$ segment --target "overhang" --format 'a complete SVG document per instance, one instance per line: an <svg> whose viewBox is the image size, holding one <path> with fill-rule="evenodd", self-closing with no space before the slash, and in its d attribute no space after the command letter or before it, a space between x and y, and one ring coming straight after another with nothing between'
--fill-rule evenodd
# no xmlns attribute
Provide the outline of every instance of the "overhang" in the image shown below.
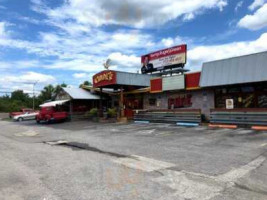
<svg viewBox="0 0 267 200"><path fill-rule="evenodd" d="M149 75L134 73L125 72L109 70L105 70L93 76L93 86L96 88L115 88L126 87L134 89L148 87L150 86L150 80L151 76Z"/></svg>
<svg viewBox="0 0 267 200"><path fill-rule="evenodd" d="M59 100L57 101L53 101L45 103L40 105L40 107L54 107L58 105L62 105L67 102L71 100Z"/></svg>

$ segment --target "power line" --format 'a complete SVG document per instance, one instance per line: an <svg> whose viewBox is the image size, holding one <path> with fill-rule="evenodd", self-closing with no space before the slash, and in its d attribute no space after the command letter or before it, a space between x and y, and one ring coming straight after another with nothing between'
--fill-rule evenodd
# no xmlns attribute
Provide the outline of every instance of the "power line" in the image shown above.
<svg viewBox="0 0 267 200"><path fill-rule="evenodd" d="M10 92L12 91L0 91L0 93L10 93L10 94L14 92L15 91ZM22 92L25 94L33 94L33 92Z"/></svg>

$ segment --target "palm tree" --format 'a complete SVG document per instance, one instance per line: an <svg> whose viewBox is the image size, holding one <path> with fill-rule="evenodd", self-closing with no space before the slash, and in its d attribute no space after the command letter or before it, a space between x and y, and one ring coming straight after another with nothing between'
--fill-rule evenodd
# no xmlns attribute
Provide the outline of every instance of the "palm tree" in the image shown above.
<svg viewBox="0 0 267 200"><path fill-rule="evenodd" d="M56 95L57 94L58 94L63 87L67 87L67 84L63 83L59 85L58 85L54 87L54 86L50 84L44 87L39 97L40 101L43 102L50 100L54 100L54 99Z"/></svg>
<svg viewBox="0 0 267 200"><path fill-rule="evenodd" d="M43 90L41 91L40 98L43 102L48 100L52 100L53 94L55 90L54 86L50 84L46 86L45 86Z"/></svg>

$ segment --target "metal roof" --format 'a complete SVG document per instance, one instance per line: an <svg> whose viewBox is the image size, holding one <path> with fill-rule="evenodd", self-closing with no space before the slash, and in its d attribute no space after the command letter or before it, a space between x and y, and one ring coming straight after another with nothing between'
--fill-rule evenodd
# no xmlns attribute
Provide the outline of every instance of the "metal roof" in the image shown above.
<svg viewBox="0 0 267 200"><path fill-rule="evenodd" d="M254 54L226 59L215 61L204 63L202 68L200 84L201 87L205 87L225 85L236 84L255 82L267 81L267 51Z"/></svg>
<svg viewBox="0 0 267 200"><path fill-rule="evenodd" d="M69 101L70 100L56 100L58 101L53 101L45 103L40 105L40 107L55 107L57 105L61 105Z"/></svg>
<svg viewBox="0 0 267 200"><path fill-rule="evenodd" d="M90 93L90 92L85 90L81 88L63 88L64 91L69 94L69 95L72 99L89 100L96 100L100 99L100 96L95 94Z"/></svg>

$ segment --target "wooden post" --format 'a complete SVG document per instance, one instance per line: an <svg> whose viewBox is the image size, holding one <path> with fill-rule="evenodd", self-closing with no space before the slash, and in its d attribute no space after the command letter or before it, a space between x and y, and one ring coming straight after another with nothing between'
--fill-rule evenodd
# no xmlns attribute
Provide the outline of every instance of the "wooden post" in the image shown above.
<svg viewBox="0 0 267 200"><path fill-rule="evenodd" d="M99 117L103 117L103 102L102 93L103 89L101 87L100 90L100 100L99 113Z"/></svg>
<svg viewBox="0 0 267 200"><path fill-rule="evenodd" d="M72 120L73 112L73 99L71 99L70 102L70 112L69 119Z"/></svg>
<svg viewBox="0 0 267 200"><path fill-rule="evenodd" d="M123 91L123 87L121 87L120 92L120 117L123 118L124 116L124 105L123 101L124 101Z"/></svg>

